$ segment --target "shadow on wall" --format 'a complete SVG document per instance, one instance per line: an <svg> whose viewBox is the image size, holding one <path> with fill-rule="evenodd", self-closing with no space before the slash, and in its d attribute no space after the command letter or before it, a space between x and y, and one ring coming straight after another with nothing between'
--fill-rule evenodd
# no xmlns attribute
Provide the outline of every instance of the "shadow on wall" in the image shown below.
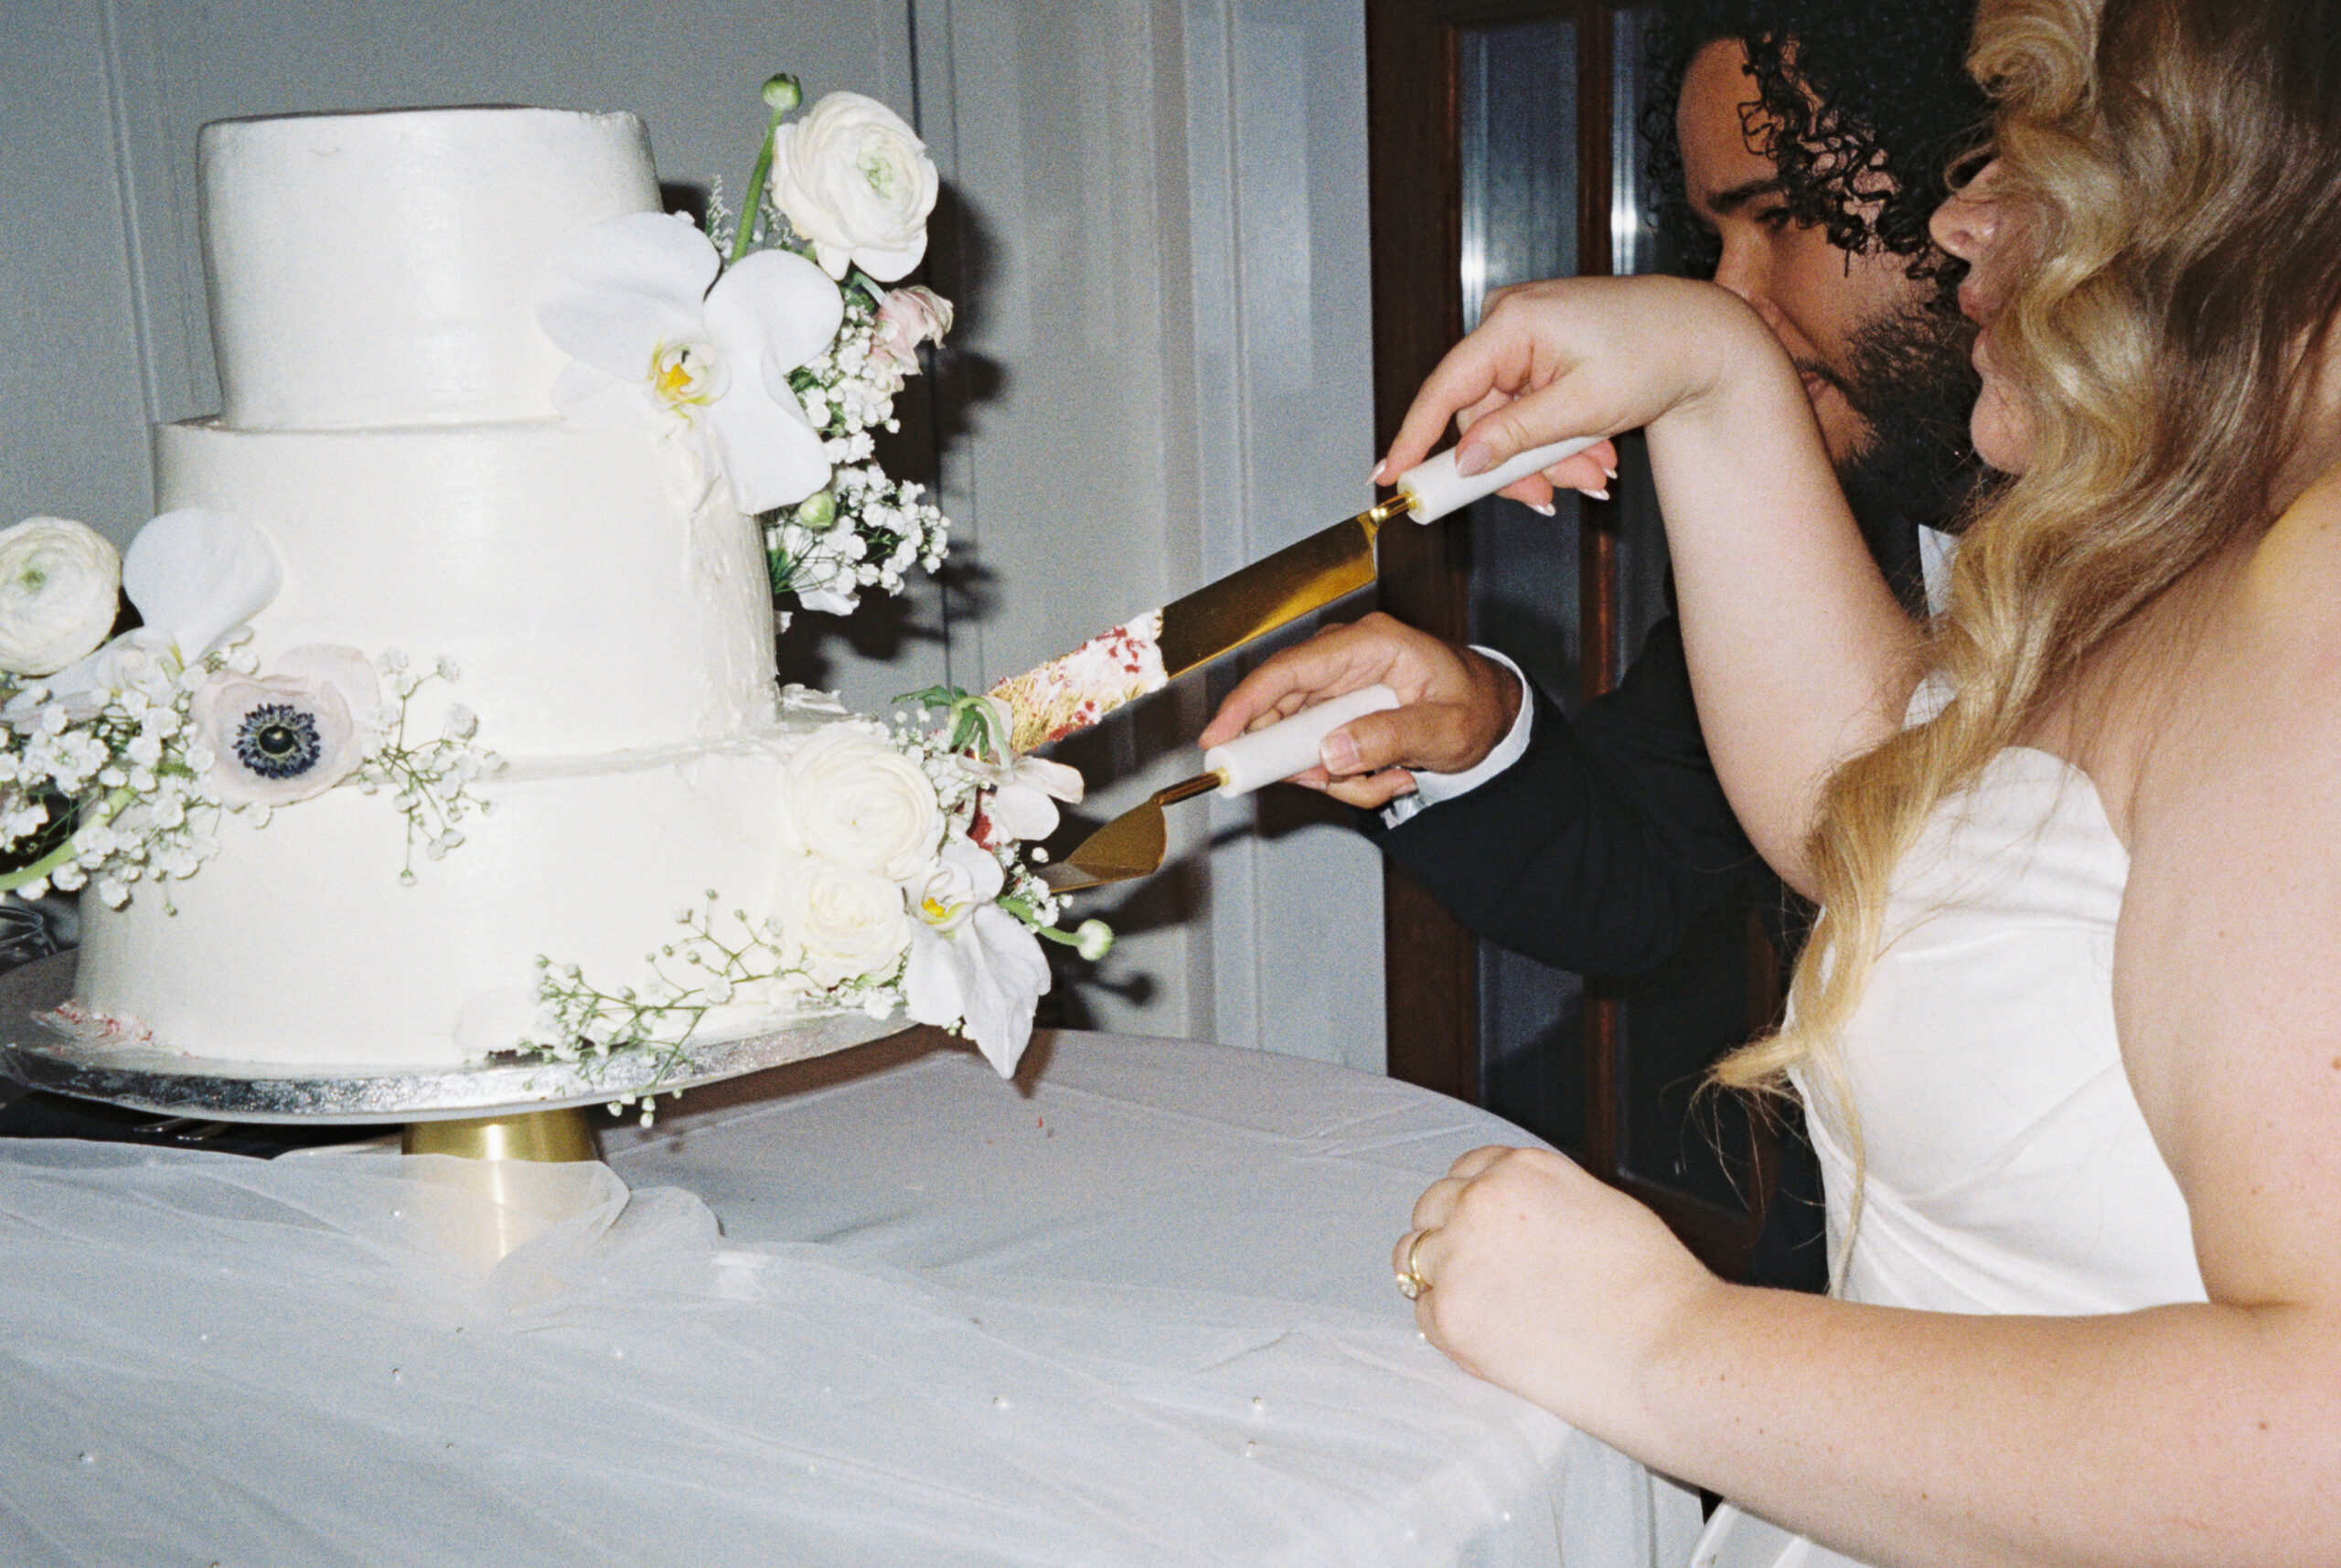
<svg viewBox="0 0 2341 1568"><path fill-rule="evenodd" d="M953 303L954 324L943 345L924 347L925 373L911 379L894 402L900 431L878 436L878 459L888 474L937 490L943 451L971 433L978 408L1003 397L1010 381L1008 370L998 361L958 347L986 320L986 281L996 272L997 242L977 213L947 182L941 187L928 228L928 254L922 266L894 286L924 282ZM914 591L898 597L867 595L850 618L801 613L780 645L780 679L828 691L837 687L839 641L860 661L893 664L912 645L947 645L952 626L978 624L991 613L996 600L993 581L972 545L957 540L938 576L939 592ZM692 187L661 187L669 200L696 195L702 211L706 194Z"/></svg>

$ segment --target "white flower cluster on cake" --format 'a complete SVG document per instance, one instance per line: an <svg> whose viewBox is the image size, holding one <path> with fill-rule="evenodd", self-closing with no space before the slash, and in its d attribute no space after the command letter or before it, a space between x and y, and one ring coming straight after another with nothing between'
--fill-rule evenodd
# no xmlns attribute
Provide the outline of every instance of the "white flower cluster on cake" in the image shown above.
<svg viewBox="0 0 2341 1568"><path fill-rule="evenodd" d="M586 1061L622 1050L664 1050L674 1054L700 1029L808 1006L849 1007L950 1029L971 1039L1003 1077L1013 1070L1051 978L1041 940L1070 944L1093 960L1111 947L1111 932L1094 920L1069 933L1055 928L1061 903L1032 873L1020 847L1054 831L1058 801L1079 801L1083 780L1073 768L1010 751L1007 710L993 699L937 688L904 699L922 705L888 728L792 688L792 708L817 707L841 716L807 735L788 759L785 794L789 844L772 892L772 917L759 921L710 891L703 905L678 912L676 939L646 956L647 980L611 990L574 967L541 958L539 1007L527 1046L563 1061Z"/></svg>
<svg viewBox="0 0 2341 1568"><path fill-rule="evenodd" d="M551 260L538 315L547 336L573 359L554 387L555 406L577 423L657 427L688 443L709 485L724 484L739 509L763 519L774 587L812 610L850 613L865 587L899 593L912 566L935 571L946 549L947 522L917 484L893 479L874 459L874 431L898 429L893 400L919 366L919 347L940 342L953 319L950 303L920 285L888 289L923 261L938 179L922 142L888 107L853 92L833 92L792 122L801 94L793 78L775 76L764 90L772 120L753 170L744 210L735 219L713 199L704 232L681 215L630 214L583 229Z"/></svg>
<svg viewBox="0 0 2341 1568"><path fill-rule="evenodd" d="M272 545L260 530L229 514L187 508L160 515L141 529L125 556L85 524L55 517L31 517L0 533L0 890L32 897L90 886L110 907L125 903L135 883L188 878L219 848L214 831L220 808L267 812L349 782L371 792L388 785L409 822L410 865L417 843L433 859L462 840L455 823L475 806L466 786L501 762L470 743L474 722L458 708L439 738L417 742L407 738L407 699L423 679L455 677L450 667L414 676L396 653L372 662L356 649L318 644L285 650L265 669L244 645L250 618L273 601L283 581ZM112 636L126 600L139 624Z"/></svg>

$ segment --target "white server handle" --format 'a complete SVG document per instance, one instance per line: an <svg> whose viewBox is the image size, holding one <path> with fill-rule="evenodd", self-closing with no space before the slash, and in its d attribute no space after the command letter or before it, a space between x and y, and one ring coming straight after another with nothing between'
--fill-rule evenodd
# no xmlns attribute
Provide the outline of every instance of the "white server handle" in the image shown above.
<svg viewBox="0 0 2341 1568"><path fill-rule="evenodd" d="M1589 447L1600 438L1574 438L1529 450L1493 469L1464 478L1456 474L1456 449L1451 448L1431 457L1399 477L1395 487L1412 500L1407 515L1417 523L1430 523Z"/></svg>
<svg viewBox="0 0 2341 1568"><path fill-rule="evenodd" d="M1305 772L1320 763L1320 743L1327 734L1363 714L1397 708L1400 700L1388 687L1377 684L1339 696L1268 726L1208 750L1204 756L1205 770L1224 774L1217 795L1237 797Z"/></svg>

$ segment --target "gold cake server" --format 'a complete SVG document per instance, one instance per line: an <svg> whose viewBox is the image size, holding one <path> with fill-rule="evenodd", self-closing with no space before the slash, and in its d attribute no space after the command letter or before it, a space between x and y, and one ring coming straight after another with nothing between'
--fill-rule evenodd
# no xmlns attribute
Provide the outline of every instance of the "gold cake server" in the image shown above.
<svg viewBox="0 0 2341 1568"><path fill-rule="evenodd" d="M1593 441L1578 438L1531 450L1484 474L1459 478L1451 448L1401 475L1395 493L1374 507L1088 641L1072 652L989 688L1013 714L1013 746L1023 752L1085 729L1125 704L1299 617L1372 583L1376 574L1375 539L1383 526L1402 514L1426 524L1583 450Z"/></svg>

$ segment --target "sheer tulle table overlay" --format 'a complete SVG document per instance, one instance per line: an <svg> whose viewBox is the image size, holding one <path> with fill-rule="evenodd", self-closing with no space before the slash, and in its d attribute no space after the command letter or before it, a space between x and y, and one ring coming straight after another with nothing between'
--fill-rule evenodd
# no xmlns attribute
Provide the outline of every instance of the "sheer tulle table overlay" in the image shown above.
<svg viewBox="0 0 2341 1568"><path fill-rule="evenodd" d="M1458 1371L1420 1340L1387 1273L1386 1249L1418 1189L1465 1148L1521 1135L1486 1114L1399 1083L1306 1061L1191 1043L1065 1032L1040 1040L1019 1092L967 1051L923 1034L695 1092L650 1127L605 1131L605 1164L524 1170L554 1224L493 1267L466 1250L476 1197L437 1157L354 1151L277 1159L63 1142L0 1147L0 1559L12 1563L722 1564L1231 1563L1596 1565L1682 1561L1696 1503L1538 1411Z"/></svg>

